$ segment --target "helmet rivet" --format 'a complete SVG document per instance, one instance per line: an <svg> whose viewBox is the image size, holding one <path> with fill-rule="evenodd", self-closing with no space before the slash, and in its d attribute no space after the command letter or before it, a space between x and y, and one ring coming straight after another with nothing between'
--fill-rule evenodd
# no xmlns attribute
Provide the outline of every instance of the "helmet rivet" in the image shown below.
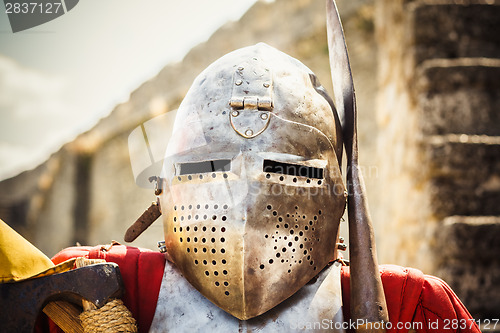
<svg viewBox="0 0 500 333"><path fill-rule="evenodd" d="M235 84L238 86L242 84L244 82L241 80L236 80Z"/></svg>
<svg viewBox="0 0 500 333"><path fill-rule="evenodd" d="M234 111L233 110L231 114L233 117L237 117L239 114L239 112L235 110Z"/></svg>
<svg viewBox="0 0 500 333"><path fill-rule="evenodd" d="M267 88L271 85L270 84L266 82L262 84L264 85L263 86L266 88Z"/></svg>
<svg viewBox="0 0 500 333"><path fill-rule="evenodd" d="M250 129L249 129L245 131L245 135L248 136L252 136L253 135L253 131Z"/></svg>
<svg viewBox="0 0 500 333"><path fill-rule="evenodd" d="M341 243L337 243L337 248L342 251L345 251L347 249L347 245Z"/></svg>
<svg viewBox="0 0 500 333"><path fill-rule="evenodd" d="M262 120L267 120L268 118L268 114L266 113L262 113L260 116Z"/></svg>

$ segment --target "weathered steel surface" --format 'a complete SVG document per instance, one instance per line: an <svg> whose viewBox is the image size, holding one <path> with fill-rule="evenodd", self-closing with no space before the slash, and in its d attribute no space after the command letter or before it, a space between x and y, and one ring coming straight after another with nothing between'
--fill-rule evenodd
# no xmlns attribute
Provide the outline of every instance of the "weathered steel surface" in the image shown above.
<svg viewBox="0 0 500 333"><path fill-rule="evenodd" d="M150 329L151 333L176 332L249 332L269 333L308 332L328 332L343 333L342 325L343 319L342 305L341 270L340 262L335 263L318 274L314 281L307 284L294 294L277 306L257 317L243 321L236 318L221 309L208 300L187 282L176 267L167 262L160 290L154 318Z"/></svg>
<svg viewBox="0 0 500 333"><path fill-rule="evenodd" d="M148 209L144 211L142 215L128 228L123 239L127 242L132 242L154 222L161 216L161 211L158 202L153 202Z"/></svg>
<svg viewBox="0 0 500 333"><path fill-rule="evenodd" d="M340 116L347 158L347 166L346 179L348 191L348 209L350 248L351 290L351 318L355 321L359 319L369 322L385 322L389 320L383 287L378 269L373 228L368 208L363 179L359 169L358 159L357 120L354 88L345 40L342 26L334 0L327 0L327 30L330 61L336 106Z"/></svg>

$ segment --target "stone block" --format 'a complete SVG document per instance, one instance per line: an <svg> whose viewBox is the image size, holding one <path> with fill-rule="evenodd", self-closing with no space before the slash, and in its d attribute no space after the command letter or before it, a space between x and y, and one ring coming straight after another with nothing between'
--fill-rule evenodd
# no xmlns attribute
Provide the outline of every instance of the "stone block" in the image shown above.
<svg viewBox="0 0 500 333"><path fill-rule="evenodd" d="M500 251L500 217L494 217L478 216L474 217L466 216L453 216L445 219L436 230L435 245L435 251L437 267L435 274L445 280L452 288L476 319L498 318L500 306L500 259L498 255Z"/></svg>
<svg viewBox="0 0 500 333"><path fill-rule="evenodd" d="M450 135L441 137L431 137L425 147L426 157L429 164L430 190L430 204L433 214L439 219L453 215L500 215L500 137L484 137L460 135Z"/></svg>
<svg viewBox="0 0 500 333"><path fill-rule="evenodd" d="M444 219L440 224L436 231L436 252L439 256L438 262L442 265L457 265L460 263L470 265L478 265L487 266L494 263L500 265L500 226L500 217L496 216L451 216Z"/></svg>
<svg viewBox="0 0 500 333"><path fill-rule="evenodd" d="M415 55L417 64L429 59L442 58L479 57L496 58L500 53L500 35L498 31L500 24L500 7L497 3L493 4L429 4L425 3L414 7L413 16L415 27L414 31Z"/></svg>
<svg viewBox="0 0 500 333"><path fill-rule="evenodd" d="M499 318L500 300L500 266L497 264L483 265L457 265L443 266L438 269L435 274L447 282L464 304L471 314L476 319L494 319Z"/></svg>
<svg viewBox="0 0 500 333"><path fill-rule="evenodd" d="M451 61L443 60L430 62L430 66L423 66L418 82L417 98L422 114L420 118L422 131L426 135L440 135L452 133L487 135L500 136L500 82L500 60L496 61L479 60L475 61Z"/></svg>

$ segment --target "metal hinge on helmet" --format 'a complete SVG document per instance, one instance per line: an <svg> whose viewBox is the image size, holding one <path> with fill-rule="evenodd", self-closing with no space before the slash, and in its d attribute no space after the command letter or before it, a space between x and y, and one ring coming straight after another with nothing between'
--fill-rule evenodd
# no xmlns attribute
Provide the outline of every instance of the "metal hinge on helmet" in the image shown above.
<svg viewBox="0 0 500 333"><path fill-rule="evenodd" d="M252 138L262 133L268 126L270 119L270 112L273 108L272 90L273 90L272 74L269 69L259 65L259 59L253 58L256 63L251 66L248 64L239 66L233 76L233 86L232 95L229 104L233 109L230 113L230 121L233 128L237 133L245 138ZM252 68L246 70L245 67Z"/></svg>

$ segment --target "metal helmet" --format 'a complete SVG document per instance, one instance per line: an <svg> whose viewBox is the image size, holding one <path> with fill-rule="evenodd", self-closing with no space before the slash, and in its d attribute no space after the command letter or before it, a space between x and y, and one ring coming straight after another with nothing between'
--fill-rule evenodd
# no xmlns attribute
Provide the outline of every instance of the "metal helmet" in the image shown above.
<svg viewBox="0 0 500 333"><path fill-rule="evenodd" d="M212 302L236 317L243 320L257 316L272 308L296 292L322 270L335 257L339 222L344 211L346 200L339 164L342 144L339 138L340 126L333 105L314 75L307 67L295 59L265 44L261 43L229 53L217 60L197 77L178 109L172 137L169 143L162 172L163 190L160 199L164 224L165 245L170 258L190 283Z"/></svg>

